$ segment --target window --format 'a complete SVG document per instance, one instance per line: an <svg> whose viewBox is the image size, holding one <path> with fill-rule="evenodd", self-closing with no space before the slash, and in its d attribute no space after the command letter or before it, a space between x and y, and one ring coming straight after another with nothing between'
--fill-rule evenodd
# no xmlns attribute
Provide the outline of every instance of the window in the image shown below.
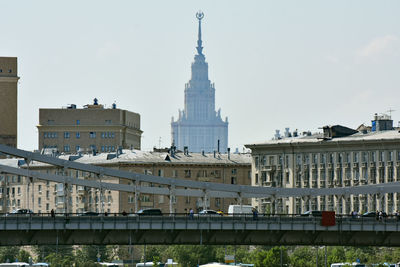
<svg viewBox="0 0 400 267"><path fill-rule="evenodd" d="M172 173L172 177L177 178L178 176L178 170L173 170Z"/></svg>
<svg viewBox="0 0 400 267"><path fill-rule="evenodd" d="M105 124L111 124L112 121L110 120L105 120Z"/></svg>
<svg viewBox="0 0 400 267"><path fill-rule="evenodd" d="M41 193L42 191L42 185L38 185L38 192Z"/></svg>
<svg viewBox="0 0 400 267"><path fill-rule="evenodd" d="M19 187L18 186L17 191L18 195L22 194L21 193L21 188Z"/></svg>
<svg viewBox="0 0 400 267"><path fill-rule="evenodd" d="M69 139L70 137L70 133L68 132L64 132L64 137L65 139Z"/></svg>
<svg viewBox="0 0 400 267"><path fill-rule="evenodd" d="M237 169L232 169L232 172L231 170L232 175L237 175Z"/></svg>
<svg viewBox="0 0 400 267"><path fill-rule="evenodd" d="M163 170L159 169L161 170L158 170L158 176L164 176L164 174Z"/></svg>
<svg viewBox="0 0 400 267"><path fill-rule="evenodd" d="M48 211L50 208L50 206L48 202L46 205L46 210Z"/></svg>
<svg viewBox="0 0 400 267"><path fill-rule="evenodd" d="M236 184L237 182L237 178L235 177L231 177L231 184Z"/></svg>
<svg viewBox="0 0 400 267"><path fill-rule="evenodd" d="M80 137L80 132L76 132L76 138L79 139Z"/></svg>
<svg viewBox="0 0 400 267"><path fill-rule="evenodd" d="M90 132L89 135L90 138L96 138L96 132Z"/></svg>
<svg viewBox="0 0 400 267"><path fill-rule="evenodd" d="M385 151L379 151L379 161L382 161L380 162L385 161L384 152Z"/></svg>
<svg viewBox="0 0 400 267"><path fill-rule="evenodd" d="M80 125L80 120L78 120L80 119L76 120L76 125Z"/></svg>
<svg viewBox="0 0 400 267"><path fill-rule="evenodd" d="M80 146L78 144L76 147L75 145L75 149L78 153L80 150Z"/></svg>
<svg viewBox="0 0 400 267"><path fill-rule="evenodd" d="M258 175L256 172L255 177L255 184L257 185L259 182Z"/></svg>
<svg viewBox="0 0 400 267"><path fill-rule="evenodd" d="M388 161L393 161L393 151L388 151Z"/></svg>
<svg viewBox="0 0 400 267"><path fill-rule="evenodd" d="M221 205L221 199L219 198L215 198L215 205L216 207L220 207Z"/></svg>
<svg viewBox="0 0 400 267"><path fill-rule="evenodd" d="M70 146L69 145L65 145L64 148L65 153L66 152L70 152Z"/></svg>
<svg viewBox="0 0 400 267"><path fill-rule="evenodd" d="M48 138L47 137L47 132L44 132L43 135L44 139Z"/></svg>
<svg viewBox="0 0 400 267"><path fill-rule="evenodd" d="M128 203L134 203L135 202L135 198L134 195L129 195L128 198Z"/></svg>
<svg viewBox="0 0 400 267"><path fill-rule="evenodd" d="M184 171L185 175L185 178L190 178L191 176L191 170L186 170Z"/></svg>
<svg viewBox="0 0 400 267"><path fill-rule="evenodd" d="M41 203L41 197L38 197L38 204L40 207Z"/></svg>
<svg viewBox="0 0 400 267"><path fill-rule="evenodd" d="M105 133L103 131L101 134L101 138L104 139L105 137Z"/></svg>
<svg viewBox="0 0 400 267"><path fill-rule="evenodd" d="M357 163L358 161L359 163L359 153L358 152L354 152L353 155L353 162Z"/></svg>
<svg viewBox="0 0 400 267"><path fill-rule="evenodd" d="M113 131L111 134L111 138L114 138L115 137L115 133Z"/></svg>
<svg viewBox="0 0 400 267"><path fill-rule="evenodd" d="M50 194L48 190L46 192L46 198L48 199L49 198L49 194Z"/></svg>
<svg viewBox="0 0 400 267"><path fill-rule="evenodd" d="M259 166L259 157L255 157L254 159L255 163L255 168L258 168Z"/></svg>

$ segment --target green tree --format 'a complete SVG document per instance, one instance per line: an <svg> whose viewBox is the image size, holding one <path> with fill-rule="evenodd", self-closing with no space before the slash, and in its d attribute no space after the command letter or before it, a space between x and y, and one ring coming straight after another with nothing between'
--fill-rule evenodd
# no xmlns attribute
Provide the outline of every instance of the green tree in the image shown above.
<svg viewBox="0 0 400 267"><path fill-rule="evenodd" d="M334 247L330 250L330 254L328 256L328 262L329 264L342 262L346 262L346 255L344 247Z"/></svg>
<svg viewBox="0 0 400 267"><path fill-rule="evenodd" d="M50 253L44 260L50 264L50 266L67 267L73 266L77 264L76 263L74 257L69 255L63 255L59 253Z"/></svg>
<svg viewBox="0 0 400 267"><path fill-rule="evenodd" d="M18 256L20 248L18 247L12 246L9 246L5 247L0 247L0 262L14 262L17 258L18 260Z"/></svg>
<svg viewBox="0 0 400 267"><path fill-rule="evenodd" d="M169 246L166 252L167 255L173 256L173 259L180 263L183 266L197 266L197 264L203 264L216 261L216 250L214 246L198 245L177 245L175 246Z"/></svg>
<svg viewBox="0 0 400 267"><path fill-rule="evenodd" d="M33 250L34 252L37 256L37 261L45 261L46 257L51 254L57 254L59 253L63 255L70 256L74 256L74 250L72 246L66 245L60 245L58 246L54 245L48 246L50 245L44 245L40 246L33 246Z"/></svg>
<svg viewBox="0 0 400 267"><path fill-rule="evenodd" d="M311 247L296 247L292 253L290 257L290 260L291 266L296 267L314 267L316 259Z"/></svg>
<svg viewBox="0 0 400 267"><path fill-rule="evenodd" d="M29 263L29 260L31 257L30 253L25 250L21 249L19 252L17 257L19 262L24 262Z"/></svg>
<svg viewBox="0 0 400 267"><path fill-rule="evenodd" d="M99 255L101 261L109 261L110 259L110 255L112 255L112 253L109 248L105 246L87 245L86 246L82 246L79 253L79 257L81 261L90 262L97 262Z"/></svg>

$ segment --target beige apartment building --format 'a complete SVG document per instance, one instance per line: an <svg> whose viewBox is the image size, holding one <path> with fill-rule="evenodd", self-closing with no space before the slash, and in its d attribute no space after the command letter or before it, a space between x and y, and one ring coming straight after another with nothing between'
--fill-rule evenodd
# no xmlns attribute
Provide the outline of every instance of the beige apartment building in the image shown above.
<svg viewBox="0 0 400 267"><path fill-rule="evenodd" d="M360 185L379 184L396 181L400 181L400 134L398 129L394 129L389 116L375 116L372 126L367 127L363 126L357 131L339 125L323 127L324 132L319 134L313 134L306 132L298 136L296 132L292 137L285 137L258 144L245 145L252 150L252 185L257 186L292 188L322 188L351 187ZM341 196L331 195L326 196L310 197L265 198L253 199L253 205L263 212L299 214L309 210L330 210L340 214L349 214L353 211L360 213L369 211L382 210L390 214L400 209L400 193L349 195Z"/></svg>
<svg viewBox="0 0 400 267"><path fill-rule="evenodd" d="M66 212L79 213L84 211L107 212L112 213L125 211L129 213L135 212L135 209L160 208L165 214L170 212L170 196L139 193L135 204L135 194L131 193L96 189L72 185L65 186L64 184L39 180L32 180L20 176L5 174L0 174L0 214L20 208L28 208L39 213L48 213L53 209L59 212ZM122 154L116 153L110 153L71 155L61 155L60 158L77 162L121 170L164 177L170 177L188 180L232 184L251 185L251 154L218 154L185 153L179 152L172 155L166 152L145 152L137 150L122 150ZM238 204L240 200L228 198L208 198L204 204L202 198L177 196L171 199L173 212L183 213L191 208L197 213L205 206L210 209L227 211L230 204ZM32 162L29 166L30 170L67 175L83 179L100 180L91 173L73 170L64 171L53 166L36 162ZM109 183L134 184L129 180L103 176L100 181ZM0 160L0 164L6 164L26 168L23 161L14 159ZM162 187L160 185L141 182L140 186L147 186ZM243 199L242 204L250 204L250 199Z"/></svg>
<svg viewBox="0 0 400 267"><path fill-rule="evenodd" d="M116 108L114 103L111 108L104 108L104 106L98 103L98 99L94 99L93 105L85 105L84 108L77 108L76 105L71 105L65 108L53 109L39 109L39 125L37 126L39 133L39 150L46 148L52 148L56 149L60 152L68 153L93 151L102 152L114 152L120 147L127 149L141 149L140 114Z"/></svg>
<svg viewBox="0 0 400 267"><path fill-rule="evenodd" d="M0 144L4 144L9 146L16 147L17 145L17 95L18 81L19 79L17 69L17 57L0 57Z"/></svg>

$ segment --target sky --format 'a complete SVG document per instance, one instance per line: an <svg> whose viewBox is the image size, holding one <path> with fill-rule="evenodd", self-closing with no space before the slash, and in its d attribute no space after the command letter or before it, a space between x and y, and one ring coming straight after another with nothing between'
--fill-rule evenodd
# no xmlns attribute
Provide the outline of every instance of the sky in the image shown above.
<svg viewBox="0 0 400 267"><path fill-rule="evenodd" d="M106 1L98 0L76 1L30 0L0 1L1 15L0 56L18 57L19 90L18 95L18 148L33 150L38 148L37 126L40 108L58 108L73 104L80 106L91 103L95 97L108 108L115 102L117 107L139 113L141 117L142 139L142 150L150 150L154 147L168 147L171 143L171 116L178 117L178 109L184 108L184 85L190 80L190 67L196 53L197 27L196 12L202 10L205 16L202 23L203 52L209 65L209 77L216 87L216 109L221 108L222 117L229 116L229 148L242 150L244 144L267 141L273 137L276 129L283 131L287 126L292 130L318 132L322 126L338 124L354 128L363 123L370 125L374 113L391 113L396 127L400 118L400 1L340 0L335 1L295 0L276 1L260 0L243 1L229 0L193 0Z"/></svg>

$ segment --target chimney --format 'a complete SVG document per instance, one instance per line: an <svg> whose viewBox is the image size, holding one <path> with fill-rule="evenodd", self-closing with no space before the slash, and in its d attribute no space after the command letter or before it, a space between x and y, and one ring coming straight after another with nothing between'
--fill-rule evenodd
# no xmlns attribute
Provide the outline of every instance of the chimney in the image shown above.
<svg viewBox="0 0 400 267"><path fill-rule="evenodd" d="M205 153L203 149L202 152L202 156L205 156Z"/></svg>
<svg viewBox="0 0 400 267"><path fill-rule="evenodd" d="M228 154L228 160L230 160L230 148L228 146L227 150Z"/></svg>
<svg viewBox="0 0 400 267"><path fill-rule="evenodd" d="M216 158L216 151L214 149L214 158Z"/></svg>
<svg viewBox="0 0 400 267"><path fill-rule="evenodd" d="M218 143L217 148L217 152L220 153L220 141L218 138L218 142L216 143Z"/></svg>
<svg viewBox="0 0 400 267"><path fill-rule="evenodd" d="M188 147L186 146L184 146L184 155L188 155Z"/></svg>

